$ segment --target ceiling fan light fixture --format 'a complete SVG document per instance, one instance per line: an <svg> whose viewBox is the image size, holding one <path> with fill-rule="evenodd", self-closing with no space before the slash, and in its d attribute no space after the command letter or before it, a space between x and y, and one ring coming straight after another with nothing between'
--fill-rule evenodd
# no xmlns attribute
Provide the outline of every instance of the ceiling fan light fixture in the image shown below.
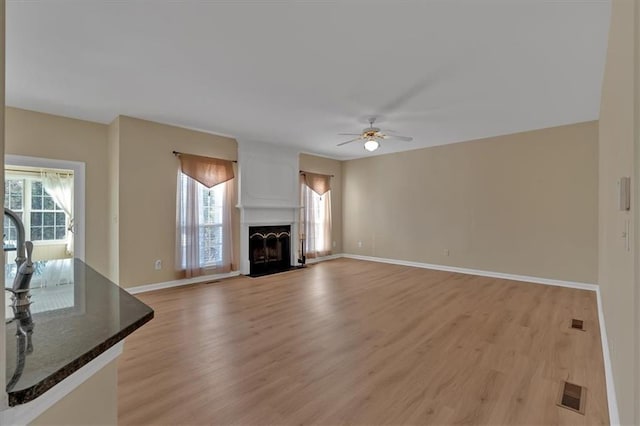
<svg viewBox="0 0 640 426"><path fill-rule="evenodd" d="M367 151L372 152L378 149L380 145L379 142L373 139L369 139L364 143L364 147Z"/></svg>

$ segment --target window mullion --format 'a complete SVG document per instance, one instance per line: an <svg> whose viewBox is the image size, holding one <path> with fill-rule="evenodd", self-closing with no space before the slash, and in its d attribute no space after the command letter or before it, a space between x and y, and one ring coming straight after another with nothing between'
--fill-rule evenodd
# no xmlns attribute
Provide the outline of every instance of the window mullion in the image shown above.
<svg viewBox="0 0 640 426"><path fill-rule="evenodd" d="M31 189L32 179L25 179L25 182L23 186L24 190L23 199L23 221L25 229L25 240L31 241L31 196L32 192Z"/></svg>

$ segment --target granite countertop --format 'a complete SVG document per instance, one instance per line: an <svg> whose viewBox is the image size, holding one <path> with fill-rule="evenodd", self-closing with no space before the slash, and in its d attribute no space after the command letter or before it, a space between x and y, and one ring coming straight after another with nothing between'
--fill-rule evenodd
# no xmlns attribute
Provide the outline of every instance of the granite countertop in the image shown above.
<svg viewBox="0 0 640 426"><path fill-rule="evenodd" d="M6 376L9 405L13 406L31 401L82 367L153 318L155 311L78 259L59 260L36 262L36 271L31 284L31 319L14 320L9 291L5 292L6 326ZM5 285L10 288L15 272L15 263L5 266ZM19 333L18 330L30 330L32 324L31 345L27 346L26 333Z"/></svg>

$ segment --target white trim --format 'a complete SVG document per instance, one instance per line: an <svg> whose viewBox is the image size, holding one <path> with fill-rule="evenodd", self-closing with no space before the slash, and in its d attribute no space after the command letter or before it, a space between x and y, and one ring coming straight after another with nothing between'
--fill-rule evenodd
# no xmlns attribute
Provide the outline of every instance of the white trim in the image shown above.
<svg viewBox="0 0 640 426"><path fill-rule="evenodd" d="M304 206L296 205L279 205L273 206L265 205L267 206L259 205L243 205L237 204L235 207L239 209L280 209L284 210L295 209L302 209L303 207Z"/></svg>
<svg viewBox="0 0 640 426"><path fill-rule="evenodd" d="M306 264L313 264L329 260L337 259L340 258L345 257L347 256L341 253L337 253L339 254L333 254L325 256L313 258L307 258L306 260Z"/></svg>
<svg viewBox="0 0 640 426"><path fill-rule="evenodd" d="M242 225L253 226L293 226L296 222L291 221L287 222L288 221L279 220L265 221L262 220L258 221L242 221L241 223Z"/></svg>
<svg viewBox="0 0 640 426"><path fill-rule="evenodd" d="M135 294L152 291L188 285L202 283L229 278L241 275L239 271L231 271L233 272L219 274L205 275L192 278L183 279L163 282L145 285L136 286L123 289L131 294ZM312 264L328 260L344 257L343 253L331 255L307 260L306 264Z"/></svg>
<svg viewBox="0 0 640 426"><path fill-rule="evenodd" d="M12 407L0 412L0 425L25 425L30 423L87 380L122 354L123 350L124 341L120 341L108 349L93 360L32 401Z"/></svg>
<svg viewBox="0 0 640 426"><path fill-rule="evenodd" d="M593 291L597 291L598 285L594 284L559 280L553 279L496 272L458 267L401 260L349 254L344 254L343 257L360 260L364 260L382 263L386 263L428 269L459 273L518 281L556 286L587 290Z"/></svg>
<svg viewBox="0 0 640 426"><path fill-rule="evenodd" d="M607 396L610 424L610 425L615 426L620 425L620 421L613 375L612 364L609 348L602 300L599 286L596 291L601 341L603 356L605 373Z"/></svg>
<svg viewBox="0 0 640 426"><path fill-rule="evenodd" d="M5 164L18 166L48 168L73 170L74 174L74 226L76 230L74 237L74 257L84 261L85 257L85 241L86 237L85 228L85 162L72 161L51 159L28 156L5 154Z"/></svg>
<svg viewBox="0 0 640 426"><path fill-rule="evenodd" d="M230 271L232 272L218 274L206 275L190 278L163 282L145 285L136 286L127 288L122 288L131 294L135 294L152 291L169 288L183 286L193 284L210 282L210 281L228 278L241 275L239 271Z"/></svg>

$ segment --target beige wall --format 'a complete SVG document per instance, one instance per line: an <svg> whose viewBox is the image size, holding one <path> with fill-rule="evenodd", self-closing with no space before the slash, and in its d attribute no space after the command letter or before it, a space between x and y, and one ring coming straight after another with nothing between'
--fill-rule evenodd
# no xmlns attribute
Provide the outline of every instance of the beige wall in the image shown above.
<svg viewBox="0 0 640 426"><path fill-rule="evenodd" d="M173 280L179 277L175 271L175 204L178 162L170 151L175 150L233 160L237 159L237 142L232 139L128 117L120 117L108 126L101 124L8 107L6 111L6 153L11 154L85 162L86 169L86 259L89 264L125 287ZM163 269L157 272L153 266L155 258L163 261ZM239 213L234 209L234 230L239 231ZM235 232L236 259L239 246L238 239L239 232Z"/></svg>
<svg viewBox="0 0 640 426"><path fill-rule="evenodd" d="M625 424L640 424L639 368L638 335L640 328L638 322L638 295L640 289L634 279L634 263L638 263L633 243L628 251L622 235L628 223L633 236L634 207L631 212L623 212L618 209L617 180L623 176L633 177L634 188L638 183L634 170L634 143L639 135L637 124L639 110L636 108L638 95L636 62L638 58L637 47L637 24L638 2L633 0L619 0L613 2L612 17L606 66L601 101L599 147L599 281L621 422Z"/></svg>
<svg viewBox="0 0 640 426"><path fill-rule="evenodd" d="M306 154L300 154L299 161L300 170L323 174L333 175L331 182L331 199L332 229L332 240L336 245L332 249L332 253L342 253L343 249L342 238L342 188L343 184L342 175L342 166L343 162L337 160Z"/></svg>
<svg viewBox="0 0 640 426"><path fill-rule="evenodd" d="M237 142L233 139L128 117L120 116L119 124L119 211L117 220L119 224L119 283L123 288L178 279L175 270L175 241L177 176L179 161L171 152L176 151L231 160L237 160ZM239 245L239 212L234 208L234 244L237 260ZM159 272L154 269L154 259L162 259L163 268Z"/></svg>
<svg viewBox="0 0 640 426"><path fill-rule="evenodd" d="M113 281L117 283L119 279L119 227L117 219L119 212L119 149L120 121L118 116L108 127L108 170L109 194L108 201L108 227L109 239L108 243L109 257L109 273L108 277Z"/></svg>
<svg viewBox="0 0 640 426"><path fill-rule="evenodd" d="M114 360L83 383L33 421L30 425L54 426L117 425L117 360Z"/></svg>
<svg viewBox="0 0 640 426"><path fill-rule="evenodd" d="M343 241L344 251L349 253L589 283L595 283L597 278L597 122L579 124L349 161L344 164Z"/></svg>
<svg viewBox="0 0 640 426"><path fill-rule="evenodd" d="M85 255L87 263L102 273L108 273L108 199L105 195L108 191L107 146L107 126L101 124L7 107L6 114L5 150L6 154L22 155L53 159L84 162L86 166L86 194L85 203L86 207L85 218L86 227L85 246Z"/></svg>

